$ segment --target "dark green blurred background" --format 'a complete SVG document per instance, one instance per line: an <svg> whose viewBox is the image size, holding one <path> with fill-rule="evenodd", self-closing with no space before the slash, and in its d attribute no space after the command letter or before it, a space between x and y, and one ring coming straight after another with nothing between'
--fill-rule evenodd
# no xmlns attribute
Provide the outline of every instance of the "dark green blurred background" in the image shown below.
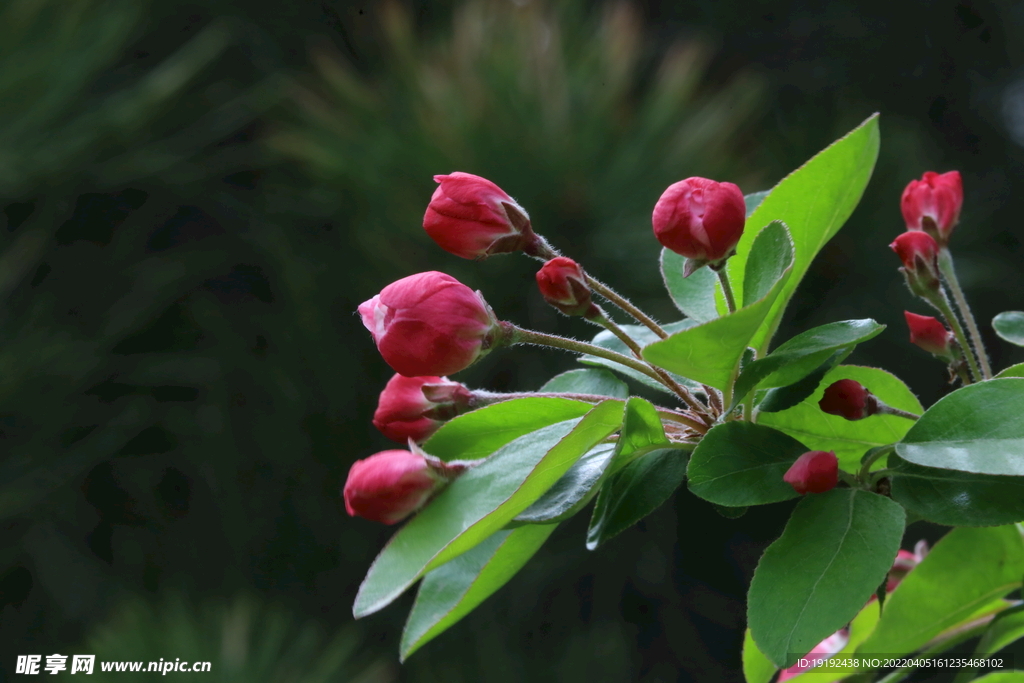
<svg viewBox="0 0 1024 683"><path fill-rule="evenodd" d="M17 654L92 653L106 660L202 659L214 662L204 681L737 681L746 587L761 550L781 531L786 503L731 522L685 492L636 528L594 554L583 549L584 515L563 526L522 573L470 617L399 667L396 644L410 599L356 624L349 609L365 569L393 530L346 516L339 491L351 462L389 446L369 423L379 391L390 374L353 311L391 280L420 270L441 269L482 290L500 316L529 327L585 337L593 331L546 308L533 286L534 262L513 256L467 263L436 248L419 226L437 174L460 170L492 178L529 210L536 230L664 320L676 315L660 289L649 211L666 185L693 174L734 181L746 191L763 190L874 111L881 111L882 151L872 184L847 227L826 247L790 309L779 338L833 320L870 316L891 327L850 359L895 371L929 404L946 391L942 367L906 342L902 310L927 313L905 290L887 245L902 229L897 199L906 182L926 170L961 170L967 199L954 244L961 275L999 367L1024 358L996 341L986 322L1000 310L1024 308L1021 270L1024 199L1024 4L1005 2L847 0L617 4L577 1L361 3L349 1L7 0L0 4L0 398L0 677L12 678ZM568 356L519 348L493 354L458 379L491 390L530 390L573 363ZM936 537L941 530L914 527L910 533Z"/></svg>

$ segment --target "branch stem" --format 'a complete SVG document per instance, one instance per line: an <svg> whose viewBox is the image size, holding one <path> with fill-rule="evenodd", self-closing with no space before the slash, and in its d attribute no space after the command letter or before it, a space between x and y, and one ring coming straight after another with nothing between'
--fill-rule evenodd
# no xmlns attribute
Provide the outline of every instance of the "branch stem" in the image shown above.
<svg viewBox="0 0 1024 683"><path fill-rule="evenodd" d="M980 381L984 376L980 369L973 350L955 313L943 288L939 287L937 293L928 300L941 312L952 330L969 364L974 381Z"/></svg>
<svg viewBox="0 0 1024 683"><path fill-rule="evenodd" d="M973 343L973 348L977 356L984 379L992 379L991 367L986 353L978 326L957 278L951 253L947 246L943 246L940 250L938 260L940 273L950 289L957 307L966 324Z"/></svg>
<svg viewBox="0 0 1024 683"><path fill-rule="evenodd" d="M730 281L728 276L726 267L723 265L717 272L719 280L721 284L724 296L730 313L734 313L737 309L736 303Z"/></svg>
<svg viewBox="0 0 1024 683"><path fill-rule="evenodd" d="M668 338L668 334L661 326L632 303L626 298L587 273L587 282L593 290L628 314L653 332L661 339Z"/></svg>

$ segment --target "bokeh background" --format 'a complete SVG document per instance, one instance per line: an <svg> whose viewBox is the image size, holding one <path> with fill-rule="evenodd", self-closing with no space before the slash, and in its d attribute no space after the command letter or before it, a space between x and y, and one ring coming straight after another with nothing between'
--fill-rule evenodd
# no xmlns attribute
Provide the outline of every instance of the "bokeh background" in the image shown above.
<svg viewBox="0 0 1024 683"><path fill-rule="evenodd" d="M954 244L961 275L999 367L1024 358L996 340L986 322L1001 310L1024 308L1024 4L981 0L820 0L647 2L465 0L440 2L96 0L6 0L0 4L0 640L0 680L12 679L17 654L94 653L102 660L212 660L211 680L262 682L738 681L745 590L762 549L779 534L791 504L728 521L685 491L639 526L592 554L583 549L586 514L562 526L518 577L457 626L399 667L396 643L412 597L356 624L349 611L360 579L392 530L347 516L339 492L351 462L389 445L369 424L378 392L390 374L353 311L393 279L421 270L445 270L483 292L500 316L530 327L584 337L593 331L546 308L533 286L534 262L513 256L466 263L434 247L419 226L437 174L460 170L492 178L529 210L537 231L666 321L676 315L661 291L649 211L666 185L692 174L737 182L746 192L765 189L876 110L881 112L882 150L873 180L849 224L824 250L791 306L779 338L834 320L871 317L890 326L850 360L895 371L929 404L947 391L943 368L906 341L902 310L926 313L906 292L887 244L902 230L897 198L906 182L928 169L962 171L967 199ZM567 355L518 348L493 354L458 379L491 390L530 390L573 363ZM937 538L943 530L915 524L910 534Z"/></svg>

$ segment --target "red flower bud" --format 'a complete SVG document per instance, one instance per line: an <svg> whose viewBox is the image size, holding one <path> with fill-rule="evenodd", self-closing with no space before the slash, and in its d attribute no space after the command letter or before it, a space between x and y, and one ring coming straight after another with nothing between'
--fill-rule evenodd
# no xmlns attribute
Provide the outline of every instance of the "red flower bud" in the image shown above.
<svg viewBox="0 0 1024 683"><path fill-rule="evenodd" d="M519 251L532 246L537 239L531 228L527 212L494 183L482 177L462 172L456 172L449 175L435 175L434 179L439 185L432 197L424 216L423 226L432 239L445 250L457 256L469 259L481 259L491 255Z"/></svg>
<svg viewBox="0 0 1024 683"><path fill-rule="evenodd" d="M910 331L910 342L932 354L947 360L952 360L954 355L952 346L954 338L953 332L947 330L941 322L934 317L918 315L905 310L905 318Z"/></svg>
<svg viewBox="0 0 1024 683"><path fill-rule="evenodd" d="M397 372L408 377L425 376L441 376L455 373L469 366L496 344L501 334L500 324L481 295L450 276L436 271L430 271L406 277L387 286L379 294L358 307L363 323L371 333L384 360Z"/></svg>
<svg viewBox="0 0 1024 683"><path fill-rule="evenodd" d="M393 524L405 518L423 505L438 486L444 483L444 479L434 474L423 455L417 454L404 450L390 450L380 452L366 459L357 461L351 467L344 489L344 498L348 514L387 524Z"/></svg>
<svg viewBox="0 0 1024 683"><path fill-rule="evenodd" d="M879 409L879 404L877 398L857 381L850 379L844 379L835 382L825 389L823 396L819 403L820 409L826 413L839 416L852 421L863 419L877 413Z"/></svg>
<svg viewBox="0 0 1024 683"><path fill-rule="evenodd" d="M833 451L812 451L803 454L798 458L784 476L784 480L792 486L796 492L801 494L826 492L835 487L838 482L838 459Z"/></svg>
<svg viewBox="0 0 1024 683"><path fill-rule="evenodd" d="M418 443L426 440L446 421L470 406L473 394L462 384L437 376L409 377L395 374L381 392L378 405L373 418L373 425L390 440L405 444L410 438Z"/></svg>
<svg viewBox="0 0 1024 683"><path fill-rule="evenodd" d="M900 549L888 574L886 589L887 593L892 592L899 584L905 576L923 560L929 551L928 542L922 539L915 544L914 552Z"/></svg>
<svg viewBox="0 0 1024 683"><path fill-rule="evenodd" d="M953 229L958 222L963 200L962 178L957 170L941 174L929 171L924 173L922 180L912 180L905 189L901 198L901 210L908 230L922 230L929 234L942 245L946 244Z"/></svg>
<svg viewBox="0 0 1024 683"><path fill-rule="evenodd" d="M670 185L661 196L654 209L652 219L655 236L663 246L702 265L707 264L716 265L733 254L744 228L746 208L743 193L735 184L696 177L692 177Z"/></svg>
<svg viewBox="0 0 1024 683"><path fill-rule="evenodd" d="M544 299L552 306L569 316L591 316L598 313L597 307L592 303L590 287L580 266L571 259L564 257L555 257L545 263L536 275L537 284Z"/></svg>
<svg viewBox="0 0 1024 683"><path fill-rule="evenodd" d="M939 288L939 280L937 258L938 252L938 244L929 234L919 231L908 231L898 236L890 246L897 254L905 265L903 270L911 289L915 294L926 296Z"/></svg>

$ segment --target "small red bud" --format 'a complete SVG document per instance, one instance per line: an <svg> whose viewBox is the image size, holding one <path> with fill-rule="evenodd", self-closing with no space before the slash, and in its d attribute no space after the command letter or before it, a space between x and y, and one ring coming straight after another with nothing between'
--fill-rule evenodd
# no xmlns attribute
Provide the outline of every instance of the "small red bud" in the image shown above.
<svg viewBox="0 0 1024 683"><path fill-rule="evenodd" d="M426 502L437 487L444 485L444 478L435 475L423 455L404 450L387 450L355 462L350 469L344 489L344 498L348 514L387 524L397 523L417 510Z"/></svg>
<svg viewBox="0 0 1024 683"><path fill-rule="evenodd" d="M948 331L940 321L933 317L918 315L905 310L905 317L910 333L910 342L932 354L946 360L953 360L954 354L953 346L954 336L952 332Z"/></svg>
<svg viewBox="0 0 1024 683"><path fill-rule="evenodd" d="M850 379L845 379L835 382L825 389L823 396L819 403L820 409L826 413L839 416L852 421L863 419L877 413L879 409L878 399L857 381Z"/></svg>
<svg viewBox="0 0 1024 683"><path fill-rule="evenodd" d="M890 246L897 253L904 265L903 271L907 278L908 283L913 293L926 297L938 289L940 284L937 264L938 244L929 234L919 231L909 231L898 236Z"/></svg>
<svg viewBox="0 0 1024 683"><path fill-rule="evenodd" d="M913 180L906 187L901 198L901 210L908 230L921 230L931 235L941 245L947 244L951 233L958 221L963 201L962 180L959 171L952 171L942 174L929 171L924 173L922 180Z"/></svg>
<svg viewBox="0 0 1024 683"><path fill-rule="evenodd" d="M537 273L536 278L539 289L546 302L569 316L584 316L593 315L598 312L597 307L592 303L591 291L581 267L571 259L564 257L556 257L547 261Z"/></svg>
<svg viewBox="0 0 1024 683"><path fill-rule="evenodd" d="M817 493L822 493L830 490L838 484L838 461L834 451L811 451L800 456L782 478L794 488L798 494Z"/></svg>
<svg viewBox="0 0 1024 683"><path fill-rule="evenodd" d="M389 439L404 444L410 439L418 443L425 441L447 420L469 408L473 394L462 384L437 376L409 377L395 374L382 390L372 423Z"/></svg>
<svg viewBox="0 0 1024 683"><path fill-rule="evenodd" d="M733 254L744 230L746 209L743 195L739 187L732 183L714 181L706 178L692 177L670 185L661 196L655 206L652 219L655 236L663 246L702 265L720 266L723 261Z"/></svg>

